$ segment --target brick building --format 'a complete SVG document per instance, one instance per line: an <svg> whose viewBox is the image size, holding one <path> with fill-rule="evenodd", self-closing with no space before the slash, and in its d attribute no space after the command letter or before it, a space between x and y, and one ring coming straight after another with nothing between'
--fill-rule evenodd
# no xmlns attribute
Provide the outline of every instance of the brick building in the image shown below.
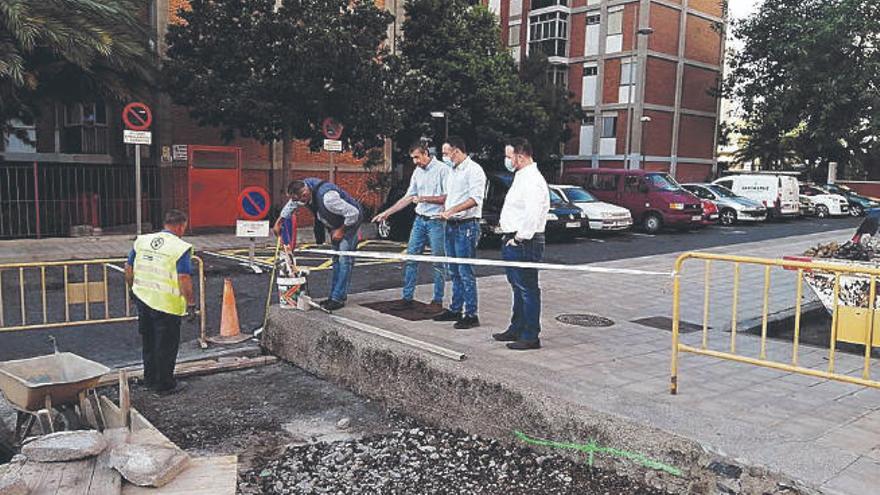
<svg viewBox="0 0 880 495"><path fill-rule="evenodd" d="M490 0L486 3L500 18L503 38L515 59L521 62L531 51L542 50L554 65L550 77L560 84L564 84L580 103L586 115L582 122L574 127L574 138L565 144L563 166L624 167L669 171L682 180L704 180L712 176L716 168L716 141L720 101L715 96L722 73L725 19L721 0Z"/></svg>

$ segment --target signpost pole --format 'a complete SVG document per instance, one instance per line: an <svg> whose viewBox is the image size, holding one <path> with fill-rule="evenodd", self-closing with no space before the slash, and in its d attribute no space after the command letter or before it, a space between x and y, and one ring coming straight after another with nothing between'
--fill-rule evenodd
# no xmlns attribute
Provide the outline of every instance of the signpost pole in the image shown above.
<svg viewBox="0 0 880 495"><path fill-rule="evenodd" d="M136 190L135 194L136 210L136 227L137 235L142 235L142 195L141 162L140 145L134 145L135 151L135 184Z"/></svg>
<svg viewBox="0 0 880 495"><path fill-rule="evenodd" d="M251 268L251 269L256 271L255 268L255 236L254 238L253 236L249 238L250 242L249 251L249 260Z"/></svg>

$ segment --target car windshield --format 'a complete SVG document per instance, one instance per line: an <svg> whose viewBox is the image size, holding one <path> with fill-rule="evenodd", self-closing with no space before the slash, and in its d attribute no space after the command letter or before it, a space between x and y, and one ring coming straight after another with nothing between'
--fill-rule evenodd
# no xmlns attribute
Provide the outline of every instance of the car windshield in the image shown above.
<svg viewBox="0 0 880 495"><path fill-rule="evenodd" d="M565 188L565 193L571 202L579 203L588 202L594 202L598 200L586 191L580 188Z"/></svg>
<svg viewBox="0 0 880 495"><path fill-rule="evenodd" d="M645 180L654 189L662 191L676 191L681 190L681 187L673 178L666 174L649 174L645 176Z"/></svg>
<svg viewBox="0 0 880 495"><path fill-rule="evenodd" d="M550 201L552 203L556 203L563 202L563 200L554 190L550 189L549 191Z"/></svg>
<svg viewBox="0 0 880 495"><path fill-rule="evenodd" d="M737 195L725 187L718 185L711 185L706 187L719 196L725 198L735 198Z"/></svg>

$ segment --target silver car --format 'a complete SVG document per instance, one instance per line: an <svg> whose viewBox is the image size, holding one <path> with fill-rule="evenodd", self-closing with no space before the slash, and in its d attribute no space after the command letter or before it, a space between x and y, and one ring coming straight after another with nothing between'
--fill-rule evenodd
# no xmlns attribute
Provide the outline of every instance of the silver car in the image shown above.
<svg viewBox="0 0 880 495"><path fill-rule="evenodd" d="M720 223L724 225L732 225L738 222L759 222L767 219L767 210L765 206L756 201L737 195L725 187L715 184L683 184L684 188L698 197L712 201L718 206Z"/></svg>

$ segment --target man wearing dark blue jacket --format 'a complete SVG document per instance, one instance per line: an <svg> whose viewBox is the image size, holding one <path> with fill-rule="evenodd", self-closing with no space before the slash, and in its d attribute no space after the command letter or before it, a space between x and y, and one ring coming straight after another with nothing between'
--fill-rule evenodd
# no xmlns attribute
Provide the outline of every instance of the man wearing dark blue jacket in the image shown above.
<svg viewBox="0 0 880 495"><path fill-rule="evenodd" d="M290 200L281 213L282 218L288 218L298 206L306 206L312 211L317 222L321 223L329 230L333 249L339 251L354 251L357 247L359 228L364 218L363 207L348 193L334 184L317 178L308 178L303 180L296 180L290 183L287 189ZM321 303L322 307L330 311L342 308L345 304L350 283L352 266L352 258L347 256L334 256L330 297Z"/></svg>

